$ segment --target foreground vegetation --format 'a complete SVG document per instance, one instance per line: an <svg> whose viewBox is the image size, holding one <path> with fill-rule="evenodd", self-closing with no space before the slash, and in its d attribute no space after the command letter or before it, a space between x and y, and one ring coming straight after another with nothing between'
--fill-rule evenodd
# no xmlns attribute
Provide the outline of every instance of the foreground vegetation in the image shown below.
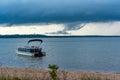
<svg viewBox="0 0 120 80"><path fill-rule="evenodd" d="M26 69L6 68L0 68L0 80L120 80L120 74L105 73L91 72L82 72L78 71L80 72L75 71L77 72L73 71L63 71L57 70L60 68L56 65L49 65L48 68L48 70L31 69L26 68Z"/></svg>
<svg viewBox="0 0 120 80"><path fill-rule="evenodd" d="M25 78L13 77L0 77L0 80L53 80L51 79L41 79L39 78L35 79ZM74 79L77 80L113 80L111 79L106 79L108 78L104 79L103 79L99 77L82 77L78 79ZM67 80L65 79L56 79L59 80Z"/></svg>

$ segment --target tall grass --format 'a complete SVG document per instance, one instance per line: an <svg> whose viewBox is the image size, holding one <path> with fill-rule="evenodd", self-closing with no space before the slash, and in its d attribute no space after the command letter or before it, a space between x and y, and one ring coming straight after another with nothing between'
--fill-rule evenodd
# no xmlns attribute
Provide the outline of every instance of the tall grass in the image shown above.
<svg viewBox="0 0 120 80"><path fill-rule="evenodd" d="M22 78L16 77L0 77L0 80L54 80L52 79L37 78L33 78L35 79L31 78L24 78L20 77ZM73 80L112 80L113 79L109 79L105 78L107 79L101 79L103 78L93 76L89 77L85 76L80 77L82 78L75 79ZM68 80L64 78L62 79L57 78L59 79L56 80ZM72 80L74 79L70 79L71 80Z"/></svg>
<svg viewBox="0 0 120 80"><path fill-rule="evenodd" d="M47 70L29 69L19 69L21 70L17 69L5 68L0 68L0 80L120 80L120 75L118 74L109 74L99 73L83 72L66 71L64 70L62 71L57 69L59 68L59 67L55 65L53 66L54 65L49 65L49 68L51 69ZM53 74L54 72L55 76L50 74ZM53 70L55 69L55 71L51 71ZM119 76L116 76L117 75Z"/></svg>
<svg viewBox="0 0 120 80"><path fill-rule="evenodd" d="M101 77L91 76L90 77L86 76L83 76L79 79L82 80L113 80L111 79L106 78L102 79Z"/></svg>

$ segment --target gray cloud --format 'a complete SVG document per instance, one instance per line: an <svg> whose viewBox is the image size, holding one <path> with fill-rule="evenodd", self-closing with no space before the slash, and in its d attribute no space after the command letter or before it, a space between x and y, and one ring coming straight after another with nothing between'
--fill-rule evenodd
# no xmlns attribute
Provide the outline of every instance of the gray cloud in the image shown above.
<svg viewBox="0 0 120 80"><path fill-rule="evenodd" d="M10 25L17 24L21 24L46 23L63 23L78 22L82 23L91 22L98 22L111 21L115 21L120 20L120 1L116 0L0 0L0 24L6 24ZM78 27L73 27L75 28L77 28ZM71 28L73 28L72 27L68 27ZM68 28L67 26L66 28Z"/></svg>
<svg viewBox="0 0 120 80"><path fill-rule="evenodd" d="M54 35L58 34L62 34L65 35L66 34L67 35L72 33L69 33L63 30L62 32L62 30L60 31L48 33L45 34L56 34Z"/></svg>
<svg viewBox="0 0 120 80"><path fill-rule="evenodd" d="M68 33L68 31L81 29L82 28L87 24L85 23L73 22L75 23L67 23L64 28L64 29L56 32L46 33L47 34L65 34L63 35L67 34L71 34L72 33Z"/></svg>
<svg viewBox="0 0 120 80"><path fill-rule="evenodd" d="M74 22L72 23L67 23L65 26L64 31L66 31L77 30L85 26L86 24L86 23Z"/></svg>

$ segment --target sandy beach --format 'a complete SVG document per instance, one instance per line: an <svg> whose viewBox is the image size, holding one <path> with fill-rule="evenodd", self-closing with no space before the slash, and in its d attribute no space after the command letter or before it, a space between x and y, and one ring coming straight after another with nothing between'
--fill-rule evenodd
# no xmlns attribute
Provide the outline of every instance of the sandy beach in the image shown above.
<svg viewBox="0 0 120 80"><path fill-rule="evenodd" d="M38 69L26 68L15 68L1 67L0 70L0 75L1 77L5 76L3 77L9 77L7 76L12 77L27 78L30 80L51 80L51 79L49 75L49 70ZM59 79L60 80L86 80L89 78L95 78L97 79L88 79L90 80L120 80L120 74L116 73L107 73L95 72L91 72L75 71L66 71L58 70L57 74ZM81 79L83 78L88 78L86 79Z"/></svg>

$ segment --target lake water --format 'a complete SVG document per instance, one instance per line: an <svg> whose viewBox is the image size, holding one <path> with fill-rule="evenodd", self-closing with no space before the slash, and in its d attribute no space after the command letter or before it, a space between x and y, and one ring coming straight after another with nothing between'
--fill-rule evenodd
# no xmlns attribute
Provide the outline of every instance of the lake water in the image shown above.
<svg viewBox="0 0 120 80"><path fill-rule="evenodd" d="M50 64L56 64L63 70L72 70L87 71L91 71L110 72L120 72L120 37L80 37L76 38L42 38L44 42L43 43L41 46L46 53L47 54L45 57L39 58L30 57L24 56L20 56L16 55L16 51L18 47L26 45L26 44L29 39L30 38L0 38L0 66L5 67L11 67L30 68L38 68L47 69L49 63Z"/></svg>

